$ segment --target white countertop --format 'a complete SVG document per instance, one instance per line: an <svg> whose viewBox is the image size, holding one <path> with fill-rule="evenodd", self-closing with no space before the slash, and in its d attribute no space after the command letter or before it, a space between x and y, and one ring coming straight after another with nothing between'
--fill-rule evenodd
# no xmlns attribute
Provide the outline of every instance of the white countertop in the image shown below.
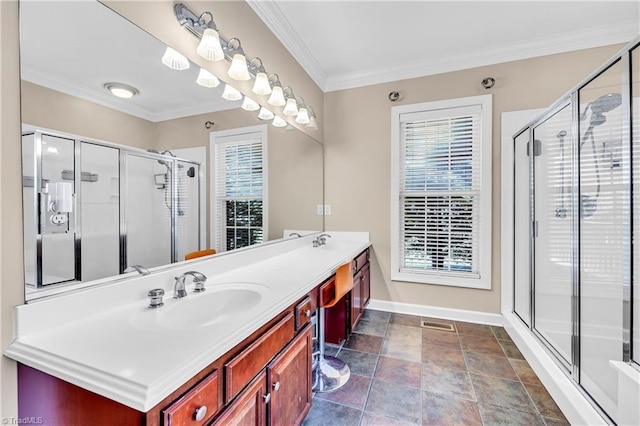
<svg viewBox="0 0 640 426"><path fill-rule="evenodd" d="M5 356L141 411L146 412L200 371L303 296L370 245L368 233L349 233L331 232L326 247L311 248L312 235L208 259L177 263L175 267L145 276L133 277L97 287L57 296L16 307L16 338L4 351ZM231 319L193 327L169 327L157 325L154 316L161 315L176 304L193 302L214 292L217 286L233 286L233 282L258 284L264 291L258 305L234 314ZM172 298L174 277L188 270L195 270L207 274L206 291L198 294L192 292L193 284L188 280L188 297L178 300ZM147 291L158 287L166 289L165 306L157 310L148 309Z"/></svg>

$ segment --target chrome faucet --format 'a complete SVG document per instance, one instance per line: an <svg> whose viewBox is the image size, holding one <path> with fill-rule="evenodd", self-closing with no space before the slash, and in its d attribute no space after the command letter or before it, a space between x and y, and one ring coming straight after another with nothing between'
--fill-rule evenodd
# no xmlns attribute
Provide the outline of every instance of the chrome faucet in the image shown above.
<svg viewBox="0 0 640 426"><path fill-rule="evenodd" d="M332 238L331 237L329 234L322 233L322 234L318 236L314 241L313 239L313 247L318 247L326 244L326 237Z"/></svg>
<svg viewBox="0 0 640 426"><path fill-rule="evenodd" d="M174 298L178 299L186 297L187 293L185 287L185 280L187 276L192 276L195 287L193 292L202 292L206 290L204 286L207 278L204 274L196 271L188 271L175 278L174 291Z"/></svg>
<svg viewBox="0 0 640 426"><path fill-rule="evenodd" d="M127 273L136 271L141 275L147 275L150 273L149 270L141 265L135 264L137 265L132 265L128 267L124 270L124 273Z"/></svg>
<svg viewBox="0 0 640 426"><path fill-rule="evenodd" d="M299 238L301 238L301 234L300 234L296 232L292 232L294 233L290 233L289 236L290 237L295 236Z"/></svg>

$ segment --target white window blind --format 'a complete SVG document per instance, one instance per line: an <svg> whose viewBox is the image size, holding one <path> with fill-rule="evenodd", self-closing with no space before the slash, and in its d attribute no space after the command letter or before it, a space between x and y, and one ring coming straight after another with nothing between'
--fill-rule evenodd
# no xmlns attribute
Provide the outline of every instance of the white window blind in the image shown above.
<svg viewBox="0 0 640 426"><path fill-rule="evenodd" d="M438 103L437 108L400 112L397 116L397 145L394 160L397 173L394 200L397 221L394 230L395 252L394 279L477 287L487 287L487 280L482 281L487 263L484 257L490 255L490 241L482 241L491 237L482 231L484 226L490 226L491 218L487 205L490 201L490 165L487 173L482 169L486 166L483 149L483 106L479 103L442 108L442 104ZM489 179L488 202L484 197Z"/></svg>
<svg viewBox="0 0 640 426"><path fill-rule="evenodd" d="M219 251L226 251L263 242L266 234L266 135L261 132L242 132L238 134L215 136L213 145L214 165L214 224L213 248Z"/></svg>

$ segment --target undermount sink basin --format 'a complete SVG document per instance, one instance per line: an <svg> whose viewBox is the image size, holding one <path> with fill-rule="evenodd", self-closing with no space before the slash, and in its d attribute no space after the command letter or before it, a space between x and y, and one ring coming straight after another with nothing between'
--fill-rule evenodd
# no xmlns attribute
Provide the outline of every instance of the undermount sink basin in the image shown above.
<svg viewBox="0 0 640 426"><path fill-rule="evenodd" d="M206 291L202 293L189 292L187 296L181 299L174 299L170 296L165 299L165 305L156 309L147 309L138 312L132 316L132 324L140 328L185 329L207 327L231 322L236 318L259 305L271 290L263 285L252 283L227 283L206 285Z"/></svg>

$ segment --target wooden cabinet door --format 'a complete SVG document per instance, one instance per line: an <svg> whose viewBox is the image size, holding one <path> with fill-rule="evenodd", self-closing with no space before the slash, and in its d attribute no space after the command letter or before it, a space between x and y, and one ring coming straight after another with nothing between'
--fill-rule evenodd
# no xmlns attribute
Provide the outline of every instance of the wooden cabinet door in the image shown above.
<svg viewBox="0 0 640 426"><path fill-rule="evenodd" d="M268 389L271 394L269 413L269 424L274 426L281 425L285 426L301 424L311 407L312 393L312 336L311 327L307 326L267 368L269 383Z"/></svg>
<svg viewBox="0 0 640 426"><path fill-rule="evenodd" d="M225 426L229 425L246 426L265 426L267 418L266 412L267 379L264 369L248 386L245 390L241 392L238 396L227 408L210 426Z"/></svg>
<svg viewBox="0 0 640 426"><path fill-rule="evenodd" d="M360 273L361 275L361 311L363 312L370 299L370 266L368 262L362 269Z"/></svg>
<svg viewBox="0 0 640 426"><path fill-rule="evenodd" d="M354 285L351 291L351 333L354 330L360 317L362 309L361 292L361 274L359 271L353 278Z"/></svg>

